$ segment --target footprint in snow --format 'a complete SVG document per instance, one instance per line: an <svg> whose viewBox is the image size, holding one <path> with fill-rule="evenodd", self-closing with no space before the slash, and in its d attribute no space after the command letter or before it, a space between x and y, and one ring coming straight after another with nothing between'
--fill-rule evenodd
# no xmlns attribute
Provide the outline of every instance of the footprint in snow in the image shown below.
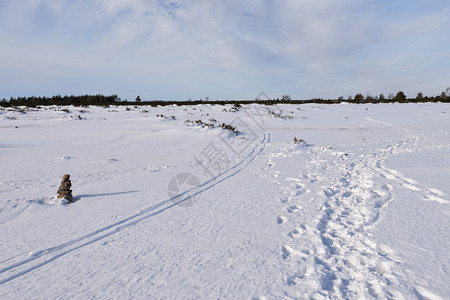
<svg viewBox="0 0 450 300"><path fill-rule="evenodd" d="M294 239L298 239L301 235L301 232L297 229L293 229L295 230L290 231L287 235L292 238Z"/></svg>
<svg viewBox="0 0 450 300"><path fill-rule="evenodd" d="M284 198L280 198L279 201L282 203L287 203L291 201L293 199L289 197L282 197Z"/></svg>
<svg viewBox="0 0 450 300"><path fill-rule="evenodd" d="M286 222L287 222L287 218L283 216L278 216L277 218L277 222L278 224L282 224Z"/></svg>
<svg viewBox="0 0 450 300"><path fill-rule="evenodd" d="M286 282L289 285L296 285L302 281L300 280L302 280L308 277L312 274L314 273L314 268L310 266L306 266L301 269L293 274L287 277Z"/></svg>
<svg viewBox="0 0 450 300"><path fill-rule="evenodd" d="M304 224L300 225L296 228L289 232L287 235L292 238L296 239L300 237L301 235L305 233L307 229L306 225L302 225Z"/></svg>
<svg viewBox="0 0 450 300"><path fill-rule="evenodd" d="M302 208L301 206L293 205L288 207L287 206L286 211L290 213L294 213L298 211Z"/></svg>

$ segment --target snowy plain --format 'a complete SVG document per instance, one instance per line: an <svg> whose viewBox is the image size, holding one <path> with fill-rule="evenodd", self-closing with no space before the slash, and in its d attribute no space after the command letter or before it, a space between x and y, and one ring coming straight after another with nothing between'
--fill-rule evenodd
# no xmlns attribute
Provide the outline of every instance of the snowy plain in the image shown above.
<svg viewBox="0 0 450 300"><path fill-rule="evenodd" d="M213 105L150 107L144 106L74 107L0 108L0 299L374 299L450 299L450 105L441 103L424 104L330 105L245 105L241 107ZM70 173L75 204L68 204L55 198L62 174ZM237 136L220 124L228 124L240 131Z"/></svg>

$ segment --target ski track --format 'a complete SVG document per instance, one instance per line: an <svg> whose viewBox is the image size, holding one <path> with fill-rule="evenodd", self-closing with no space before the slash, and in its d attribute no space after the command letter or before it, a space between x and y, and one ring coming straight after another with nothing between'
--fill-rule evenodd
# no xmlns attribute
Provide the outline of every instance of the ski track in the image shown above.
<svg viewBox="0 0 450 300"><path fill-rule="evenodd" d="M389 203L395 199L395 188L406 188L418 193L424 201L435 201L442 204L449 203L442 191L421 184L384 165L385 161L391 156L412 151L430 150L426 143L432 137L414 136L408 133L397 143L369 154L363 149L355 151L338 151L334 149L303 144L283 149L267 158L267 169L274 168L277 159L284 159L301 155L306 156L308 162L298 178L286 177L283 181L283 174L272 170L270 175L263 176L268 180L279 186L281 193L287 195L279 200L286 205L282 213L276 220L278 225L288 228L286 235L286 243L280 247L280 255L286 266L286 273L280 275L286 286L286 297L292 298L360 299L369 298L389 298L404 299L397 287L402 276L398 260L393 250L387 246L378 243L373 236L373 230ZM302 222L302 217L290 217L302 214L302 204L309 199L316 203L318 212L310 223ZM427 297L427 291L419 286L415 291L420 296Z"/></svg>
<svg viewBox="0 0 450 300"><path fill-rule="evenodd" d="M144 209L139 213L121 220L115 223L99 229L80 237L47 249L33 251L29 253L3 260L1 263L16 261L6 266L0 266L0 285L27 274L60 258L72 252L83 248L129 228L147 219L157 215L195 197L219 184L236 175L244 168L251 164L255 159L263 153L270 140L271 133L265 132L261 142L254 147L250 153L233 166L219 175L205 182L195 189L197 190L194 194L189 190L183 192L173 197ZM27 259L22 257L26 255Z"/></svg>

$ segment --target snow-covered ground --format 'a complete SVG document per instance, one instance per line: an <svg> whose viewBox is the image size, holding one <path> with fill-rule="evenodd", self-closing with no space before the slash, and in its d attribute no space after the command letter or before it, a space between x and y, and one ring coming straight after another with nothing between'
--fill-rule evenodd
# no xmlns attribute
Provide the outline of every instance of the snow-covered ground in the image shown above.
<svg viewBox="0 0 450 300"><path fill-rule="evenodd" d="M7 299L98 299L387 299L450 299L450 104L404 104L344 105L286 105L270 106L250 105L239 108L209 105L169 107L49 107L24 111L0 109L0 299ZM75 204L68 204L54 197L64 173L70 173ZM222 122L240 130L239 136L221 127Z"/></svg>

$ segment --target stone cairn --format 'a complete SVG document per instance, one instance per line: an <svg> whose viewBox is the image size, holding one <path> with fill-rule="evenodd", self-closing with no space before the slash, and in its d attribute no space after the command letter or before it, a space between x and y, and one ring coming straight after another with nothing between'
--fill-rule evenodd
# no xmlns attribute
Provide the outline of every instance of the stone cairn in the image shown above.
<svg viewBox="0 0 450 300"><path fill-rule="evenodd" d="M57 192L58 194L57 198L60 199L64 198L65 199L71 203L73 203L73 199L71 187L70 175L68 174L64 174L66 175L63 175L61 184Z"/></svg>

